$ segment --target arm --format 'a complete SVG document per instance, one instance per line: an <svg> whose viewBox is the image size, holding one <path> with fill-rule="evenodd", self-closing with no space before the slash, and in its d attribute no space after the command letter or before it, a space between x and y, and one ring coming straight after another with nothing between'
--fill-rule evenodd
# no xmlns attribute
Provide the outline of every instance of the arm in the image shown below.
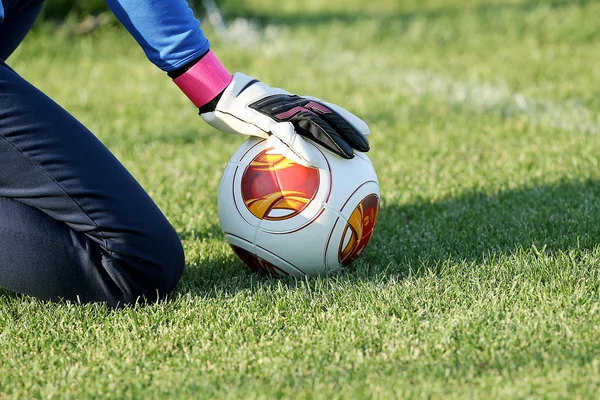
<svg viewBox="0 0 600 400"><path fill-rule="evenodd" d="M106 0L107 4L115 15L141 46L149 60L161 69L167 72L174 71L189 62L200 57L209 50L210 45L200 28L200 23L195 17L186 0Z"/></svg>
<svg viewBox="0 0 600 400"><path fill-rule="evenodd" d="M343 158L354 158L354 149L365 152L370 149L365 135L369 133L367 125L356 116L340 107L312 97L299 97L281 89L273 88L257 80L240 73L230 74L210 49L210 45L200 28L200 24L185 0L105 0L112 11L138 42L152 62L166 72L199 110L202 118L212 126L222 131L262 137L274 137L283 150L289 151L305 164L311 164L311 147L305 142L304 137L317 143Z"/></svg>

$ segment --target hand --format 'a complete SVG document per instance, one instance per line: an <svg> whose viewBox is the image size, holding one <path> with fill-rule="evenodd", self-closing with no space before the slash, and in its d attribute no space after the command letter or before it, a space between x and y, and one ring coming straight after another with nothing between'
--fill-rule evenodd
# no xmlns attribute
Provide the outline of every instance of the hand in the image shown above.
<svg viewBox="0 0 600 400"><path fill-rule="evenodd" d="M303 137L311 140L343 158L349 159L354 157L354 149L363 152L369 151L369 144L366 136L370 133L367 125L352 113L338 106L313 97L300 97L281 89L273 88L257 80L240 73L235 73L231 82L217 98L200 108L200 114L204 120L212 126L223 131L267 138L272 135L278 139L305 163L311 165L311 148L304 142Z"/></svg>

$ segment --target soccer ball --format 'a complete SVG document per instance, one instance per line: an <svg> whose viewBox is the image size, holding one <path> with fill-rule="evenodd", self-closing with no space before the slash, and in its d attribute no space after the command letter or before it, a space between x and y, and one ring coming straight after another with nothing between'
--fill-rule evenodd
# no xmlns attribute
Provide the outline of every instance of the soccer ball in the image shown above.
<svg viewBox="0 0 600 400"><path fill-rule="evenodd" d="M232 156L226 168L220 185L218 203L219 220L226 239L240 259L252 268L281 276L293 275L298 276L331 273L349 265L360 256L372 236L378 217L380 197L377 176L369 159L365 154L357 152L353 159L345 160L315 145L319 168L307 167L295 162L281 154L268 140L251 137Z"/></svg>

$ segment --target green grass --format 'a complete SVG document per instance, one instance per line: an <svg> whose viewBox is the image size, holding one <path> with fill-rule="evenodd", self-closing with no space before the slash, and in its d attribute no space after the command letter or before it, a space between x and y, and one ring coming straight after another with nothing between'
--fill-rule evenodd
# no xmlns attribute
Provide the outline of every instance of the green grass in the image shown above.
<svg viewBox="0 0 600 400"><path fill-rule="evenodd" d="M231 15L252 14L264 32L255 44L230 45L212 36L214 49L228 66L294 92L318 96L343 105L361 115L372 127L370 156L379 175L383 199L379 226L366 254L350 269L337 277L276 281L251 273L233 256L219 230L215 196L224 165L243 139L210 129L166 76L151 65L124 30L109 26L85 36L71 36L39 27L9 61L11 65L90 127L137 177L173 223L185 243L187 262L185 276L168 302L114 312L98 305L55 304L0 292L0 398L372 398L481 398L492 397L596 398L600 389L600 124L599 117L600 58L599 1L369 1L362 13L363 1L293 2L257 1L227 2Z"/></svg>

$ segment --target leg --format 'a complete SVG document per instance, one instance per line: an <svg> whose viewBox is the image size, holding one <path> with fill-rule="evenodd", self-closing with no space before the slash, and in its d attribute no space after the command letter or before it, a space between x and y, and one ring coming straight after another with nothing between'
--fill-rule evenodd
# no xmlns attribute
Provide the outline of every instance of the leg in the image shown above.
<svg viewBox="0 0 600 400"><path fill-rule="evenodd" d="M0 286L43 298L80 299L84 301L105 301L111 304L135 302L140 295L152 300L171 291L181 276L184 262L182 246L174 230L152 200L112 154L84 127L63 109L24 80L4 64L0 63L0 178L0 197L11 200L39 211L35 217L29 215L25 234L30 244L11 249L9 258L0 258ZM35 220L42 220L41 213L69 228L68 234L63 232L63 239L70 235L74 247L87 249L88 253L64 264L65 257L53 253L46 256L62 261L39 266L39 253L45 252L47 247L41 240L33 252L29 248L37 230ZM66 277L62 284L40 289L41 283L31 279L44 267L54 269L46 274ZM5 252L11 242L5 231L6 248L0 234L0 251ZM0 214L0 232L5 225L4 215ZM58 231L58 225L54 224L48 232ZM29 268L15 269L17 264ZM80 283L86 279L90 279L94 282Z"/></svg>
<svg viewBox="0 0 600 400"><path fill-rule="evenodd" d="M107 271L102 266L102 254L98 246L84 235L74 231L64 224L36 209L10 199L0 198L0 286L13 291L42 298L62 298L77 299L79 295L82 300L101 301L112 299L111 303L116 304L120 296L119 288L112 280Z"/></svg>
<svg viewBox="0 0 600 400"><path fill-rule="evenodd" d="M32 27L42 8L43 0L18 1L18 5L16 0L4 0L5 16L5 20L0 25L0 60L6 60L18 46Z"/></svg>

